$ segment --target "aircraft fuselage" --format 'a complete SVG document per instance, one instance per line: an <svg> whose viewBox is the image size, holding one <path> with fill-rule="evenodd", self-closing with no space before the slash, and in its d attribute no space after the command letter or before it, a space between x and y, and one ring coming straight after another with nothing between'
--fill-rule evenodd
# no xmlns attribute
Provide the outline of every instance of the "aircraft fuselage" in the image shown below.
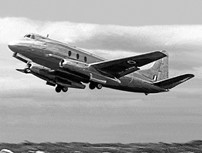
<svg viewBox="0 0 202 153"><path fill-rule="evenodd" d="M31 62L39 64L41 66L32 66L31 68L32 74L51 83L51 80L55 84L55 76L59 80L61 77L63 84L69 81L72 84L71 87L75 87L72 85L74 84L76 88L80 82L86 83L93 82L97 83L102 84L102 86L120 90L135 92L150 93L164 92L168 90L154 85L151 80L144 76L138 73L138 71L124 76L119 78L114 77L112 76L106 75L102 72L97 70L90 66L92 62L93 63L104 61L105 59L102 58L70 45L63 43L44 37L37 35L30 35L20 40L9 43L9 48L14 52L15 56L21 56L26 58L30 60ZM78 88L85 88L85 86L81 86L83 87ZM47 71L45 68L42 67L47 67ZM52 70L56 72L52 72Z"/></svg>

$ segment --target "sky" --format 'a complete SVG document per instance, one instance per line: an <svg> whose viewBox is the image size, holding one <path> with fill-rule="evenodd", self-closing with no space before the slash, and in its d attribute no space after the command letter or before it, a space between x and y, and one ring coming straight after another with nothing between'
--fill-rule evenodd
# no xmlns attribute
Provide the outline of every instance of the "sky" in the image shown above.
<svg viewBox="0 0 202 153"><path fill-rule="evenodd" d="M0 59L0 142L13 142L17 143L26 140L37 142L59 142L63 141L68 142L89 142L94 143L105 142L119 142L123 143L142 142L185 142L202 138L202 105L201 101L202 97L202 25L201 14L202 0L119 0L39 0L20 0L16 1L8 0L0 2L0 50L1 54ZM19 68L24 68L25 64L13 58L12 53L7 46L10 41L19 39L28 33L37 33L45 36L49 34L50 38L75 45L107 59L120 58L156 50L167 50L169 54L169 75L172 77L187 73L195 74L194 78L178 86L167 93L152 94L147 96L139 93L132 93L104 88L100 90L91 90L87 88L85 90L71 89L66 93L55 94L54 87L46 86L44 81L30 75L21 74L14 69Z"/></svg>

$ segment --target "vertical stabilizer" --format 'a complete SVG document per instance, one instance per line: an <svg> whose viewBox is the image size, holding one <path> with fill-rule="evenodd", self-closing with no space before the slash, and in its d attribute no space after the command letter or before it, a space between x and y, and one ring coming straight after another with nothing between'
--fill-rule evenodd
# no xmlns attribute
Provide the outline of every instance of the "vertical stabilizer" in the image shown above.
<svg viewBox="0 0 202 153"><path fill-rule="evenodd" d="M144 70L140 70L139 72L140 74L154 82L162 80L167 79L169 74L168 73L168 55L166 51L163 51L163 54L164 52L167 56L163 58L156 61L151 68Z"/></svg>

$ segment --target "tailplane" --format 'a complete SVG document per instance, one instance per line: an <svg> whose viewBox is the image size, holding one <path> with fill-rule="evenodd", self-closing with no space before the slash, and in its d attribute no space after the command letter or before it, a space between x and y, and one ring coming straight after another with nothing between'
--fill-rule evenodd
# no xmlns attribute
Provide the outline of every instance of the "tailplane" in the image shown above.
<svg viewBox="0 0 202 153"><path fill-rule="evenodd" d="M159 81L162 80L167 79L169 74L168 73L168 55L166 51L163 51L163 54L164 52L167 56L163 58L156 61L151 68L144 70L139 70L138 72L145 77L149 79L153 82Z"/></svg>
<svg viewBox="0 0 202 153"><path fill-rule="evenodd" d="M192 74L185 74L183 75L182 75L168 79L163 80L161 81L155 82L154 85L155 85L162 88L166 89L170 89L190 79L194 77L194 75Z"/></svg>
<svg viewBox="0 0 202 153"><path fill-rule="evenodd" d="M194 77L194 75L192 74L186 74L178 76L172 78L168 78L168 55L165 50L163 53L167 55L167 56L161 59L156 61L151 68L144 70L139 70L138 72L143 76L147 78L152 82L153 82L153 85L157 86L164 89L168 90L190 79Z"/></svg>

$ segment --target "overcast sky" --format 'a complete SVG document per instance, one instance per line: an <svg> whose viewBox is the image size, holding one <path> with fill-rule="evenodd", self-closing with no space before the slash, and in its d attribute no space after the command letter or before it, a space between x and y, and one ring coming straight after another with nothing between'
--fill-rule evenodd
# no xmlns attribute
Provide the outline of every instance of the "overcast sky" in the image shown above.
<svg viewBox="0 0 202 153"><path fill-rule="evenodd" d="M21 142L26 140L37 142L50 141L50 142L63 141L70 142L75 141L94 142L120 142L124 143L135 142L183 142L202 138L202 105L201 101L202 97L202 24L201 16L202 12L202 0L196 0L118 0L45 0L20 0L16 1L8 0L0 2L0 49L1 53L0 60L0 142ZM167 50L169 54L170 70L170 77L186 73L194 73L195 77L187 82L176 87L168 93L162 93L145 96L144 94L132 93L109 89L95 90L92 91L88 89L82 90L71 89L66 93L55 94L54 88L45 85L45 82L33 76L19 73L14 69L25 67L24 63L12 58L12 53L7 46L8 42L22 37L28 33L37 33L43 35L49 34L52 39L70 43L104 57L108 59L139 54L156 50Z"/></svg>

